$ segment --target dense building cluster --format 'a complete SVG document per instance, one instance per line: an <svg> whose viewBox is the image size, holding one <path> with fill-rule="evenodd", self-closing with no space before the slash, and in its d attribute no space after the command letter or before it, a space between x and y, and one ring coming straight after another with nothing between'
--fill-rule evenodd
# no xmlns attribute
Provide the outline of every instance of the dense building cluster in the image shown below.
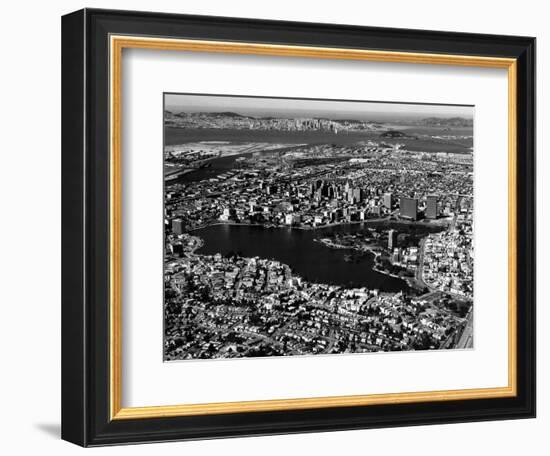
<svg viewBox="0 0 550 456"><path fill-rule="evenodd" d="M370 141L351 145L320 144L276 147L236 158L234 166L205 179L167 183L165 191L165 356L167 360L178 359L407 350L455 347L467 322L465 309L471 308L473 283L472 216L473 179L471 154L409 152L398 146ZM236 255L197 255L203 241L192 231L214 224L244 224L302 229L320 229L330 226L377 222L392 221L409 228L376 228L361 234L320 239L329 248L346 248L377 253L377 271L406 278L416 293L383 293L376 289L343 287L309 282L278 261ZM211 146L224 155L226 144ZM168 164L174 155L166 154Z"/></svg>
<svg viewBox="0 0 550 456"><path fill-rule="evenodd" d="M189 185L172 185L166 192L166 216L167 224L174 220L185 231L218 222L228 222L309 228L341 223L361 222L368 219L387 216L398 210L401 217L416 220L422 211L434 219L440 214L448 217L453 212L460 195L472 195L471 163L461 155L412 153L401 151L397 148L374 147L370 144L365 146L304 146L287 153L277 152L258 154L242 161L241 166L210 179Z"/></svg>
<svg viewBox="0 0 550 456"><path fill-rule="evenodd" d="M473 266L474 256L472 240L473 236L472 229L472 215L469 206L463 207L461 214L457 217L456 226L447 231L429 235L424 242L423 251L422 277L425 283L431 288L468 298L473 298Z"/></svg>
<svg viewBox="0 0 550 456"><path fill-rule="evenodd" d="M276 261L257 258L225 257L219 254L213 256L199 255L187 255L182 259L168 263L166 274L165 341L165 359L216 358L305 354L384 351L439 348L456 340L465 321L433 300L406 297L402 294L386 294L364 288L350 289L322 284L310 283L293 274L289 267ZM196 242L187 238L186 244Z"/></svg>

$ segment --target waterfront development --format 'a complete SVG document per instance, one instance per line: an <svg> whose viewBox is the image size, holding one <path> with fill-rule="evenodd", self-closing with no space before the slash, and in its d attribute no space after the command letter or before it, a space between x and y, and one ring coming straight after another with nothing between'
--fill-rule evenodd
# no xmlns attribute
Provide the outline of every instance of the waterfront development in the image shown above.
<svg viewBox="0 0 550 456"><path fill-rule="evenodd" d="M253 357L461 348L472 348L473 336L463 337L465 330L471 332L473 313L473 118L456 116L394 116L393 122L361 119L273 115L261 117L227 111L189 112L182 108L165 111L165 248L164 359L169 360Z"/></svg>

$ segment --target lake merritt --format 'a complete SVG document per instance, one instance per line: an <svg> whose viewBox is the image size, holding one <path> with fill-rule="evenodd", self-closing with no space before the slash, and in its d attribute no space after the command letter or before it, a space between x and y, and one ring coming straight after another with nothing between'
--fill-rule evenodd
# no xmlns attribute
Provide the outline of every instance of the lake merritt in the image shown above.
<svg viewBox="0 0 550 456"><path fill-rule="evenodd" d="M311 282L350 287L365 287L387 292L407 291L409 287L405 281L374 270L375 256L370 252L354 256L353 261L346 260L346 255L358 252L346 249L333 249L314 241L330 233L341 232L353 233L366 229L369 223L362 224L341 225L311 230L288 228L267 228L259 226L222 224L209 226L195 231L191 234L198 236L204 240L204 245L195 253L207 255L236 253L244 257L257 257L276 260L290 266L294 273Z"/></svg>

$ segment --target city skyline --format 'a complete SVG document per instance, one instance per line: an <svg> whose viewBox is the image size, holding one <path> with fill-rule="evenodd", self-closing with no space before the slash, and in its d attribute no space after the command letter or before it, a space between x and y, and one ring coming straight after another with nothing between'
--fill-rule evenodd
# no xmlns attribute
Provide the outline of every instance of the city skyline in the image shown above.
<svg viewBox="0 0 550 456"><path fill-rule="evenodd" d="M230 112L253 117L274 117L289 118L293 117L310 118L346 119L355 120L387 121L391 119L419 119L433 117L447 118L460 117L467 119L473 119L473 105L458 105L371 101L299 99L221 95L183 94L165 93L165 109L177 113L197 113L202 112L207 113ZM293 108L287 105L292 101L296 104Z"/></svg>

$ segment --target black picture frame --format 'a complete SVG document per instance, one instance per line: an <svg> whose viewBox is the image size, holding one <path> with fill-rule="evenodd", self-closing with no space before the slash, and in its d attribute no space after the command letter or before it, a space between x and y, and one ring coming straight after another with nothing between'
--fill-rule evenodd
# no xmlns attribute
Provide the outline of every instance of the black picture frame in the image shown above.
<svg viewBox="0 0 550 456"><path fill-rule="evenodd" d="M535 39L528 37L488 35L244 19L122 11L85 9L64 16L62 22L62 438L82 446L94 446L146 442L356 429L524 418L535 417L535 102ZM109 38L112 34L246 42L441 54L517 58L517 392L515 397L426 402L194 416L116 420L110 419L109 264Z"/></svg>

